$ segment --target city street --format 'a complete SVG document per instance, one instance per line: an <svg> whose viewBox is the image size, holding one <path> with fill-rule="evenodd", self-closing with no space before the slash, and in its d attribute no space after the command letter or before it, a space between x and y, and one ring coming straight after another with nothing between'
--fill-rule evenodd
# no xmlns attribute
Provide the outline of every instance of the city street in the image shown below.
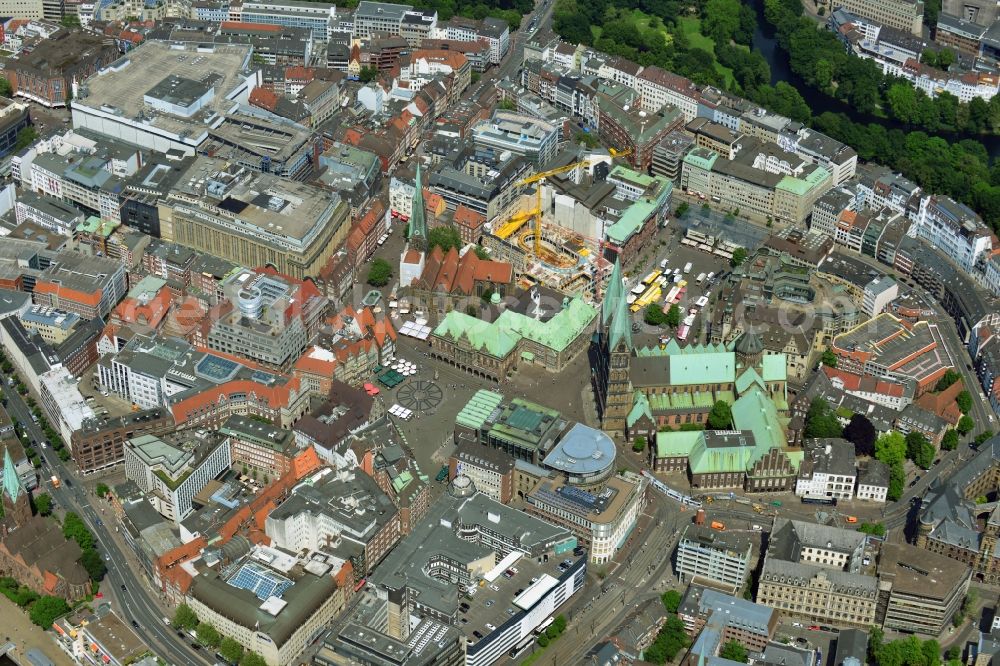
<svg viewBox="0 0 1000 666"><path fill-rule="evenodd" d="M131 553L112 537L110 528L98 514L100 501L78 481L51 448L38 448L44 462L41 472L45 492L50 493L58 506L81 516L95 536L100 552L110 558L106 563L108 571L101 587L104 594L112 599L117 611L125 620L137 622L141 629L140 634L154 652L174 664L213 664L211 658L202 651L195 651L169 627L162 620L169 612L156 599L147 586L142 568ZM11 416L25 427L32 440L39 442L45 440L42 431L33 421L31 413L21 396L14 391L9 391L7 409ZM63 481L60 488L54 488L46 481L53 474Z"/></svg>

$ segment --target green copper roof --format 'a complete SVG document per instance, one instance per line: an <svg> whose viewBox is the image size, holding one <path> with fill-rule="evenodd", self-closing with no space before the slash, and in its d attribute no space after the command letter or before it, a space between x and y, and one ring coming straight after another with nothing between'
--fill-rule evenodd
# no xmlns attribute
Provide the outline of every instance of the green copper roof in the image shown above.
<svg viewBox="0 0 1000 666"><path fill-rule="evenodd" d="M779 354L767 354L763 356L762 365L762 377L765 382L785 381L787 378L787 361L785 353Z"/></svg>
<svg viewBox="0 0 1000 666"><path fill-rule="evenodd" d="M608 239L618 244L625 244L634 234L638 233L649 218L655 215L657 208L657 203L647 199L640 199L629 206L619 220L605 230Z"/></svg>
<svg viewBox="0 0 1000 666"><path fill-rule="evenodd" d="M751 385L748 389L732 406L734 428L741 430L751 430L755 436L757 447L765 451L774 448L784 448L786 444L786 439L782 424L775 405L768 397L764 390L756 385Z"/></svg>
<svg viewBox="0 0 1000 666"><path fill-rule="evenodd" d="M546 322L509 310L504 311L494 322L489 323L455 310L449 312L434 330L434 336L449 338L456 341L464 336L473 348L500 359L513 351L523 338L558 352L562 352L597 318L597 310L579 298L572 298L566 307Z"/></svg>
<svg viewBox="0 0 1000 666"><path fill-rule="evenodd" d="M658 432L656 438L656 456L659 458L670 457L688 457L696 443L703 435L702 431L667 431L663 432Z"/></svg>
<svg viewBox="0 0 1000 666"><path fill-rule="evenodd" d="M434 336L450 338L455 342L464 337L472 348L478 351L483 351L494 357L501 358L505 357L516 347L517 339L507 333L500 327L458 311L454 310L446 314L444 318L434 330Z"/></svg>
<svg viewBox="0 0 1000 666"><path fill-rule="evenodd" d="M426 239L427 237L427 232L425 216L425 206L422 194L422 184L419 159L416 168L414 195L412 199L412 208L409 223L409 240L420 237Z"/></svg>
<svg viewBox="0 0 1000 666"><path fill-rule="evenodd" d="M602 306L602 323L606 325L613 313L616 302L622 298L623 294L623 286L621 273L620 262L616 256L616 258L613 269L608 281Z"/></svg>
<svg viewBox="0 0 1000 666"><path fill-rule="evenodd" d="M808 174L802 178L797 178L790 176L785 176L776 184L776 189L787 191L799 196L803 196L826 180L830 177L830 173L822 167L817 166Z"/></svg>
<svg viewBox="0 0 1000 666"><path fill-rule="evenodd" d="M796 473L798 472L802 461L804 457L804 451L800 449L796 450L786 450L785 454L789 461L793 469Z"/></svg>
<svg viewBox="0 0 1000 666"><path fill-rule="evenodd" d="M24 492L19 479L10 454L9 448L5 448L4 453L4 462L3 491L12 502L16 500Z"/></svg>
<svg viewBox="0 0 1000 666"><path fill-rule="evenodd" d="M669 357L669 377L671 385L711 384L733 382L735 375L735 355L731 352L705 352L696 354L676 354Z"/></svg>
<svg viewBox="0 0 1000 666"><path fill-rule="evenodd" d="M764 381L754 368L751 367L742 372L737 378L735 384L736 393L740 395L746 392L751 385L756 385L764 389Z"/></svg>
<svg viewBox="0 0 1000 666"><path fill-rule="evenodd" d="M700 474L734 472L743 472L749 469L762 454L758 451L759 447L751 443L751 438L737 439L745 445L721 446L708 447L704 431L699 438L692 449L689 459L689 467L692 474Z"/></svg>
<svg viewBox="0 0 1000 666"><path fill-rule="evenodd" d="M621 165L616 165L610 172L609 177L611 177L631 183L639 187L648 187L656 182L655 177L642 173Z"/></svg>
<svg viewBox="0 0 1000 666"><path fill-rule="evenodd" d="M456 424L473 429L478 430L495 409L502 403L503 396L499 393L483 389L476 392L466 405L462 409L456 417Z"/></svg>
<svg viewBox="0 0 1000 666"><path fill-rule="evenodd" d="M623 341L627 349L632 350L631 323L627 302L625 298L618 298L615 307L615 311L612 317L609 336L610 336L610 343L609 348L612 350L616 349Z"/></svg>
<svg viewBox="0 0 1000 666"><path fill-rule="evenodd" d="M652 421L653 419L650 403L643 392L637 391L634 396L633 406L626 418L626 422L629 427L633 426L641 417L645 416Z"/></svg>
<svg viewBox="0 0 1000 666"><path fill-rule="evenodd" d="M707 171L711 171L715 162L719 158L718 153L709 149L701 147L697 147L688 152L683 161L684 163Z"/></svg>

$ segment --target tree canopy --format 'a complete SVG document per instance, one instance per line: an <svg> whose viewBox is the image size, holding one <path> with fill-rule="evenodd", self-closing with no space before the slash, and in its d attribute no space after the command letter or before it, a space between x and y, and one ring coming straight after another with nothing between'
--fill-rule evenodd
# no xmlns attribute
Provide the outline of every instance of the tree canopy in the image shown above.
<svg viewBox="0 0 1000 666"><path fill-rule="evenodd" d="M662 311L662 307L656 303L651 303L643 310L643 318L646 324L653 326L662 326L667 324L667 315Z"/></svg>
<svg viewBox="0 0 1000 666"><path fill-rule="evenodd" d="M732 412L729 403L723 400L718 400L712 408L708 416L708 428L715 430L725 430L731 428L732 424Z"/></svg>
<svg viewBox="0 0 1000 666"><path fill-rule="evenodd" d="M935 453L935 449L926 436L917 431L912 431L906 435L905 440L907 452L906 456L922 469L928 469L932 465Z"/></svg>
<svg viewBox="0 0 1000 666"><path fill-rule="evenodd" d="M46 493L41 493L34 498L34 504L39 514L43 516L47 516L51 514L52 510L52 499L50 495Z"/></svg>
<svg viewBox="0 0 1000 666"><path fill-rule="evenodd" d="M948 369L942 377L938 381L935 386L934 391L937 392L943 391L948 388L953 384L961 379L961 375L956 371L952 369Z"/></svg>
<svg viewBox="0 0 1000 666"><path fill-rule="evenodd" d="M899 431L891 431L878 437L875 444L876 458L889 466L900 464L906 459L907 445L905 437Z"/></svg>
<svg viewBox="0 0 1000 666"><path fill-rule="evenodd" d="M243 656L244 648L239 642L227 636L222 639L219 645L219 654L228 662L234 664L238 664Z"/></svg>
<svg viewBox="0 0 1000 666"><path fill-rule="evenodd" d="M843 431L843 437L854 445L856 456L875 456L875 444L877 437L877 432L874 426L868 418L864 415L859 413L855 413L848 424Z"/></svg>
<svg viewBox="0 0 1000 666"><path fill-rule="evenodd" d="M669 308L665 316L665 323L672 328L677 328L681 322L681 312L679 306L676 304L672 304Z"/></svg>
<svg viewBox="0 0 1000 666"><path fill-rule="evenodd" d="M367 283L372 286L379 287L385 286L390 280L392 276L392 266L388 262L381 258L375 258L372 262L369 268Z"/></svg>
<svg viewBox="0 0 1000 666"><path fill-rule="evenodd" d="M428 233L428 247L432 248L436 246L441 247L442 251L447 252L452 248L460 249L462 246L462 241L458 230L451 226L446 225L433 228Z"/></svg>
<svg viewBox="0 0 1000 666"><path fill-rule="evenodd" d="M661 599L667 612L672 614L677 612L682 601L682 596L679 591L671 589L662 594Z"/></svg>
<svg viewBox="0 0 1000 666"><path fill-rule="evenodd" d="M29 612L29 616L32 622L43 629L50 629L57 618L69 612L70 608L66 601L62 598L51 596L42 596L32 604Z"/></svg>
<svg viewBox="0 0 1000 666"><path fill-rule="evenodd" d="M733 252L733 256L731 257L730 262L731 267L737 267L741 265L746 261L747 257L747 252L746 248L741 247L737 247Z"/></svg>
<svg viewBox="0 0 1000 666"><path fill-rule="evenodd" d="M183 630L190 630L195 628L198 624L198 620L197 616L191 608L187 604L183 603L177 607L173 617L173 626L178 629Z"/></svg>
<svg viewBox="0 0 1000 666"><path fill-rule="evenodd" d="M730 640L720 649L719 656L722 658L741 663L748 663L748 656L747 651L743 644L736 640Z"/></svg>
<svg viewBox="0 0 1000 666"><path fill-rule="evenodd" d="M836 414L824 398L818 397L811 402L806 418L804 435L808 438L836 438L842 436L842 428Z"/></svg>
<svg viewBox="0 0 1000 666"><path fill-rule="evenodd" d="M199 623L195 631L198 642L206 646L213 647L218 647L222 638L219 632L212 625L205 623Z"/></svg>
<svg viewBox="0 0 1000 666"><path fill-rule="evenodd" d="M955 401L963 415L968 415L971 410L973 401L971 394L968 390L962 390L956 397Z"/></svg>

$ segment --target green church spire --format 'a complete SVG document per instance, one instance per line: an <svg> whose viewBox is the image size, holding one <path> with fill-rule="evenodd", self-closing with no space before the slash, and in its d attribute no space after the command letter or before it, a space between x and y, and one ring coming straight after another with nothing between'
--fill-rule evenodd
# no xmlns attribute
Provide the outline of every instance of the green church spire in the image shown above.
<svg viewBox="0 0 1000 666"><path fill-rule="evenodd" d="M617 305L617 301L623 298L623 288L620 264L620 260L616 257L613 270L608 280L602 306L602 323L607 324L609 320L615 312Z"/></svg>
<svg viewBox="0 0 1000 666"><path fill-rule="evenodd" d="M614 307L616 307L611 320L610 331L610 343L609 350L613 351L617 349L620 343L623 342L628 350L632 350L631 324L627 302L625 298L617 298Z"/></svg>
<svg viewBox="0 0 1000 666"><path fill-rule="evenodd" d="M4 458L3 491L12 503L24 492L19 479L10 454L9 449L5 447Z"/></svg>
<svg viewBox="0 0 1000 666"><path fill-rule="evenodd" d="M416 167L415 185L414 194L412 200L412 206L411 215L409 221L408 238L410 245L425 245L428 237L425 216L425 206L422 193L422 184L420 166L419 160Z"/></svg>

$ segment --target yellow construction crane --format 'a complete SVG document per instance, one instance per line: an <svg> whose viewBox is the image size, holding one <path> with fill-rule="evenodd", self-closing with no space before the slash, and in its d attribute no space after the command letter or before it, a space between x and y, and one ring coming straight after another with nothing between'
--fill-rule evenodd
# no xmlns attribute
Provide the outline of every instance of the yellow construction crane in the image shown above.
<svg viewBox="0 0 1000 666"><path fill-rule="evenodd" d="M570 171L580 167L588 167L598 158L592 158L534 174L516 183L517 186L536 184L536 205L532 210L521 212L508 219L497 231L497 236L505 240L529 220L534 218L534 253L536 257L540 255L542 228L542 204L541 200L542 182L548 177ZM612 158L625 157L631 154L632 150L620 151L608 149Z"/></svg>

